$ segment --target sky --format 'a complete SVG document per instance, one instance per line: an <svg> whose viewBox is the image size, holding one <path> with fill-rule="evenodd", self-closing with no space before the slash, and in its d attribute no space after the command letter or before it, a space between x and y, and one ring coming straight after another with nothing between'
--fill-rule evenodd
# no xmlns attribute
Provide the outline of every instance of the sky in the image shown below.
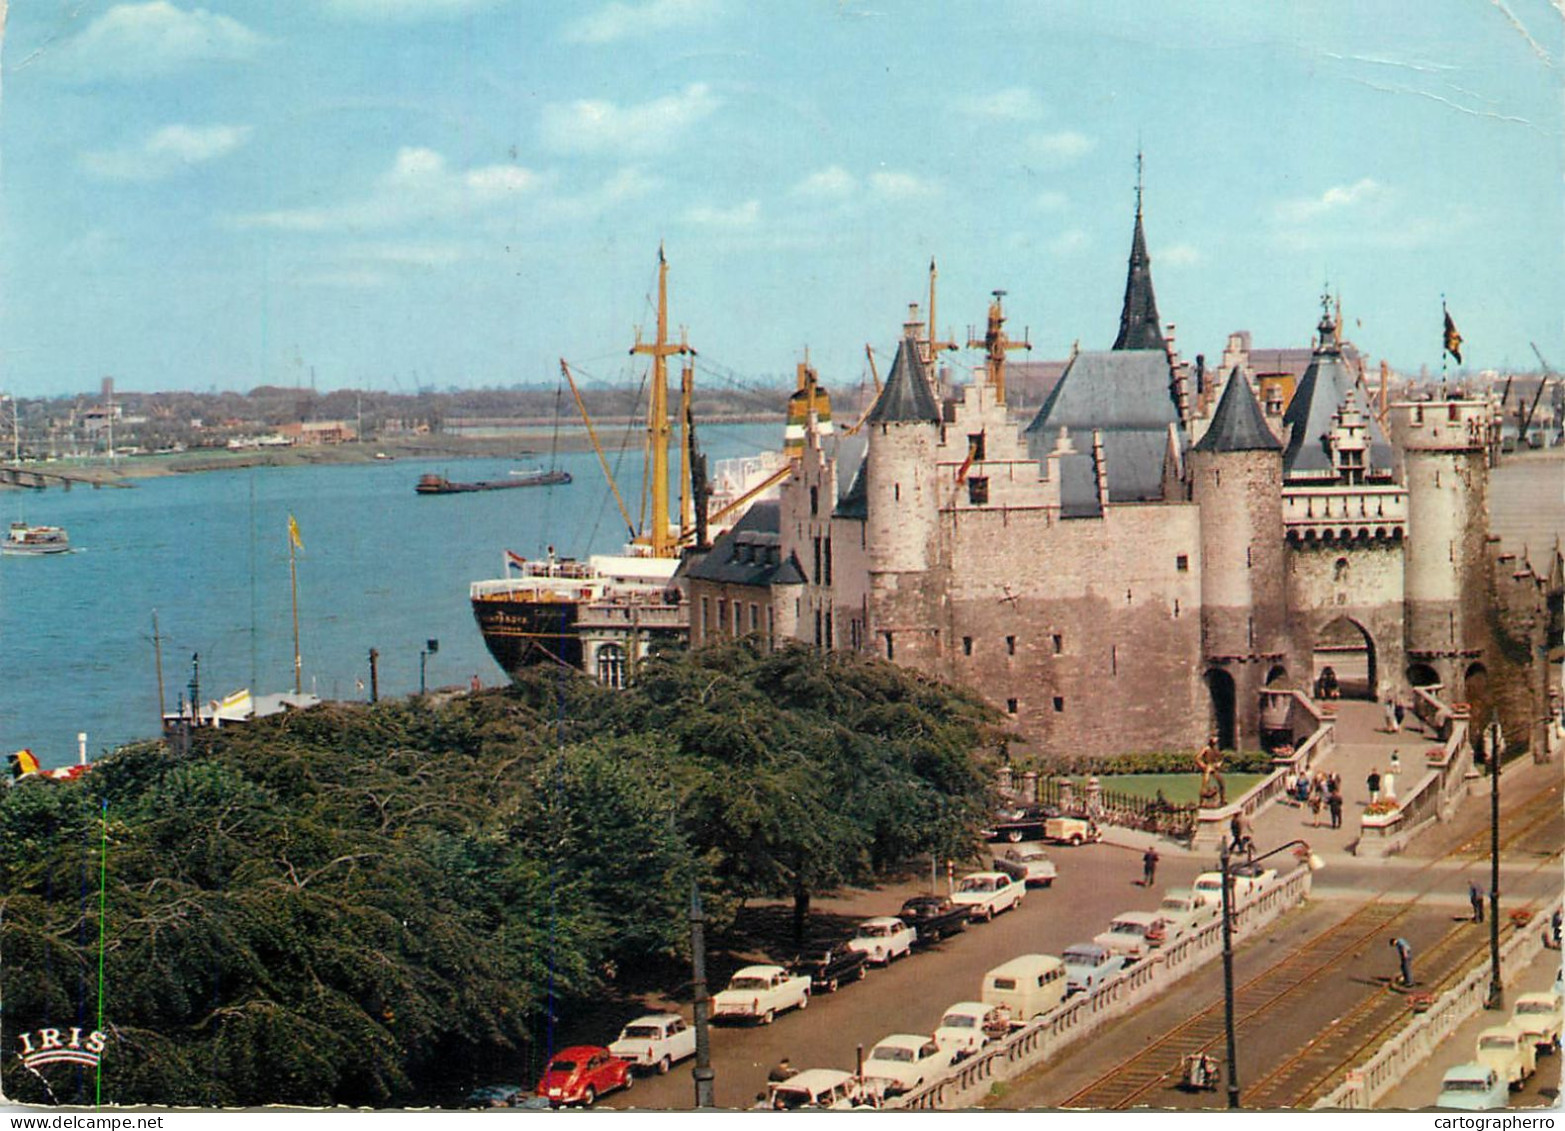
<svg viewBox="0 0 1565 1131"><path fill-rule="evenodd" d="M634 381L634 328L651 328L659 243L670 261L671 315L700 353L703 378L752 384L788 376L807 348L828 387L859 384L868 343L889 360L910 301L924 301L930 258L939 261L939 332L961 340L982 321L991 290L1004 289L1012 334L1028 333L1040 360L1113 343L1134 216L1137 149L1143 153L1145 222L1160 310L1184 356L1219 356L1230 331L1250 329L1258 346L1308 345L1326 286L1341 298L1348 337L1402 371L1439 370L1442 295L1460 329L1471 368L1534 367L1531 343L1565 367L1565 208L1561 86L1565 9L1546 0L1293 0L1286 4L1105 0L598 0L547 4L522 0L28 0L10 5L0 51L0 390L25 397L92 391L109 375L122 390L248 389L263 383L398 391L555 383L563 356L589 381Z"/></svg>

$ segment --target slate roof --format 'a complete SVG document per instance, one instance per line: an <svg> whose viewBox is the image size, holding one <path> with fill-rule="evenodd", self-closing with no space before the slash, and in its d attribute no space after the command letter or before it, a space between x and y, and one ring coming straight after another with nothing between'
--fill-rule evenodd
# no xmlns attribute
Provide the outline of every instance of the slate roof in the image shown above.
<svg viewBox="0 0 1565 1131"><path fill-rule="evenodd" d="M1285 430L1291 428L1284 454L1284 474L1316 478L1335 471L1325 437L1334 426L1333 417L1356 385L1356 376L1344 358L1338 339L1335 323L1327 315L1319 325L1320 339L1309 367L1300 381L1283 419ZM1390 470L1393 465L1392 450L1378 422L1365 404L1361 404L1369 437L1368 470Z"/></svg>
<svg viewBox="0 0 1565 1131"><path fill-rule="evenodd" d="M717 583L763 587L786 584L801 584L804 580L802 568L792 554L786 559L780 558L780 504L774 500L754 503L736 525L717 539L711 550L703 559L683 571L687 578Z"/></svg>
<svg viewBox="0 0 1565 1131"><path fill-rule="evenodd" d="M867 423L912 423L916 422L939 423L940 413L915 340L905 337L899 345L889 376L867 418Z"/></svg>
<svg viewBox="0 0 1565 1131"><path fill-rule="evenodd" d="M1268 426L1248 381L1236 366L1230 375L1210 425L1200 441L1195 444L1193 450L1204 452L1281 451L1281 444Z"/></svg>
<svg viewBox="0 0 1565 1131"><path fill-rule="evenodd" d="M1138 199L1119 333L1113 346L1113 350L1167 350L1157 309L1143 227L1142 215Z"/></svg>
<svg viewBox="0 0 1565 1131"><path fill-rule="evenodd" d="M848 488L838 501L833 516L862 520L868 517L867 494L867 480L869 456L867 451L860 461Z"/></svg>
<svg viewBox="0 0 1565 1131"><path fill-rule="evenodd" d="M1096 471L1091 453L1078 453L1061 457L1059 462L1061 486L1061 518L1097 518L1102 516L1102 509L1097 487Z"/></svg>

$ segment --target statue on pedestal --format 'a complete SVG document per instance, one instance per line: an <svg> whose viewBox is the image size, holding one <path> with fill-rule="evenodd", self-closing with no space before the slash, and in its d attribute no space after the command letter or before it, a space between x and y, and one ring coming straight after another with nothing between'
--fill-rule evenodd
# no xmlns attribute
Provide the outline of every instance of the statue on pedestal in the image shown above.
<svg viewBox="0 0 1565 1131"><path fill-rule="evenodd" d="M1223 756L1215 733L1210 736L1208 743L1195 758L1196 765L1202 774L1199 802L1201 808L1220 808L1226 804L1226 787L1220 771L1223 761Z"/></svg>

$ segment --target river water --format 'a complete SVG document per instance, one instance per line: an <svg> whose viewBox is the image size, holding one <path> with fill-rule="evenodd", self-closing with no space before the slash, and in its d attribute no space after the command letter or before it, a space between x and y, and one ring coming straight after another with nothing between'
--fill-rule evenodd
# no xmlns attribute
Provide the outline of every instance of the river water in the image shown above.
<svg viewBox="0 0 1565 1131"><path fill-rule="evenodd" d="M304 690L326 698L368 700L368 649L378 649L381 696L416 692L427 640L439 640L438 651L426 656L428 686L466 685L475 673L487 686L505 681L476 628L467 600L470 581L502 576L504 549L535 558L553 544L564 555L619 551L626 533L593 452L561 453L556 464L574 476L570 485L427 497L413 493L420 474L434 471L455 480L501 479L538 459L422 460L222 471L135 480L135 489L10 492L0 497L3 519L64 526L78 550L62 556L0 558L0 753L29 746L47 769L76 761L78 732L87 733L88 755L158 732L158 681L153 638L154 610L159 626L167 707L172 711L192 678L192 656L200 656L200 694L203 702L246 687L258 694L291 691L294 683L287 519L295 515L304 547L296 560ZM781 445L781 424L708 428L702 445L712 459L749 455ZM616 474L633 516L639 507L641 450L635 445Z"/></svg>

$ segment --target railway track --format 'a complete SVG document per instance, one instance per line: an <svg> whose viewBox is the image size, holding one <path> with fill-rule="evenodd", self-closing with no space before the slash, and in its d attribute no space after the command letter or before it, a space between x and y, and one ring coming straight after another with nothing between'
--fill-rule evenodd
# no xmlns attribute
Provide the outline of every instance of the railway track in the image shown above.
<svg viewBox="0 0 1565 1131"><path fill-rule="evenodd" d="M1235 1029L1240 1039L1277 1023L1344 960L1404 919L1418 904L1417 898L1390 903L1370 902L1235 989ZM1409 1007L1405 996L1377 986L1346 1014L1245 1090L1246 1105L1265 1109L1295 1107L1314 1099L1365 1051L1373 1047L1405 1019ZM1064 1101L1062 1107L1110 1110L1154 1102L1153 1093L1174 1086L1180 1079L1185 1057L1196 1053L1221 1054L1225 1035L1224 1002L1221 997ZM1419 956L1419 972L1428 988L1436 992L1464 973L1486 950L1486 943L1472 944L1472 933L1455 927ZM1559 815L1558 785L1535 796L1513 813L1501 846L1521 841ZM1474 835L1443 859L1475 862L1488 856L1488 832ZM1535 871L1561 855L1557 846L1526 871ZM1431 861L1412 875L1429 872L1437 861Z"/></svg>

